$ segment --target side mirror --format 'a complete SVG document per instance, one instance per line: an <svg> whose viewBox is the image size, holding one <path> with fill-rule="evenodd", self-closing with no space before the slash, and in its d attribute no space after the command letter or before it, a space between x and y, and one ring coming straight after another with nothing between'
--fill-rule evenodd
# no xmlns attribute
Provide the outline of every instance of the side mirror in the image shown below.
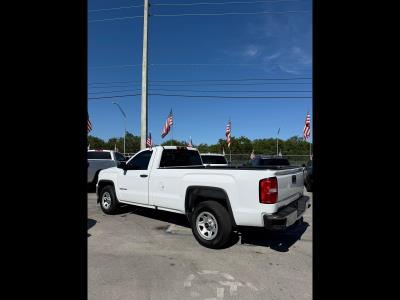
<svg viewBox="0 0 400 300"><path fill-rule="evenodd" d="M127 169L126 162L124 161L119 161L117 164L117 168L119 168L125 170Z"/></svg>

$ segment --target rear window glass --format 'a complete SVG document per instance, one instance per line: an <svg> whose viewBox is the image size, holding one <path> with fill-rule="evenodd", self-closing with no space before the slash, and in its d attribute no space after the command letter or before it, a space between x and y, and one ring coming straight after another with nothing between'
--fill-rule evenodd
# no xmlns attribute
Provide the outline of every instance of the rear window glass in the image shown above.
<svg viewBox="0 0 400 300"><path fill-rule="evenodd" d="M168 167L183 166L202 165L202 162L200 156L198 152L194 150L180 149L165 149L164 151L163 149L162 157L160 163L160 167Z"/></svg>
<svg viewBox="0 0 400 300"><path fill-rule="evenodd" d="M220 156L206 155L201 155L202 160L204 164L227 164L227 162L224 156Z"/></svg>
<svg viewBox="0 0 400 300"><path fill-rule="evenodd" d="M283 159L274 158L270 159L260 159L258 164L260 165L267 166L265 165L272 166L289 166L290 164L288 160L287 159Z"/></svg>
<svg viewBox="0 0 400 300"><path fill-rule="evenodd" d="M90 159L111 159L111 154L110 152L94 151L89 151L91 152L87 152L87 158Z"/></svg>

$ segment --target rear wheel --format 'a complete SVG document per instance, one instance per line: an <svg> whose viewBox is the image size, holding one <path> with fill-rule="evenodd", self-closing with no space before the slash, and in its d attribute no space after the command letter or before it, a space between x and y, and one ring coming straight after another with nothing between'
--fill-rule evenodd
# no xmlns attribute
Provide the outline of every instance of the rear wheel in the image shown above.
<svg viewBox="0 0 400 300"><path fill-rule="evenodd" d="M197 241L202 245L206 247L215 249L222 248L229 242L232 236L232 224L230 216L226 208L219 203L214 201L203 201L195 209L192 215L191 223L192 227L192 231Z"/></svg>
<svg viewBox="0 0 400 300"><path fill-rule="evenodd" d="M102 211L106 214L114 214L116 211L118 207L118 202L115 194L114 187L110 185L108 185L103 188L102 189L100 193L100 204Z"/></svg>

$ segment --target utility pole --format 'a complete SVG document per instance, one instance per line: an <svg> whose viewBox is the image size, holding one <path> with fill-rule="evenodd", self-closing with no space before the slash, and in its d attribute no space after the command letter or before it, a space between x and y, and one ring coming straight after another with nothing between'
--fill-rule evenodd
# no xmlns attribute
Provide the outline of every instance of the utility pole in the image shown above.
<svg viewBox="0 0 400 300"><path fill-rule="evenodd" d="M148 117L147 107L148 109L148 73L147 75L148 64L147 60L148 56L148 52L147 48L148 44L148 18L149 14L148 10L149 6L148 0L144 0L144 13L143 36L143 49L142 72L142 84L141 107L141 150L146 148Z"/></svg>

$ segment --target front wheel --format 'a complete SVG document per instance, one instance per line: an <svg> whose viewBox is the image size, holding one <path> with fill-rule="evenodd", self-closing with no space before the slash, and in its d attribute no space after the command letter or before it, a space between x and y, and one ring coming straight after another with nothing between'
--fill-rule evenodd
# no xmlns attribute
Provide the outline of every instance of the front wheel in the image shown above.
<svg viewBox="0 0 400 300"><path fill-rule="evenodd" d="M232 222L229 214L226 208L219 203L214 201L203 201L195 209L192 215L191 223L192 227L192 231L197 241L202 245L208 248L218 249L224 247L230 240L232 236Z"/></svg>
<svg viewBox="0 0 400 300"><path fill-rule="evenodd" d="M102 211L106 214L114 214L116 211L118 207L118 200L117 200L113 186L109 185L107 185L101 190L100 195L100 204Z"/></svg>

